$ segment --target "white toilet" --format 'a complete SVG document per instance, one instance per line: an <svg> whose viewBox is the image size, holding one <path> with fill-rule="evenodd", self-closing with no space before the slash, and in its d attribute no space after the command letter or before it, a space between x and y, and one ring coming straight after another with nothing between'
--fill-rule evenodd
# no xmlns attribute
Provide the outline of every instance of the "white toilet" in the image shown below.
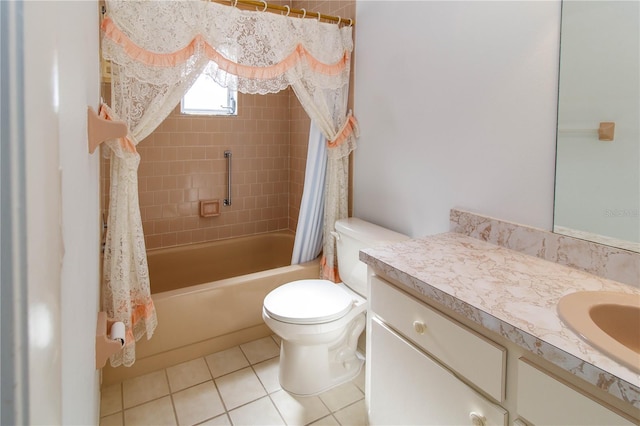
<svg viewBox="0 0 640 426"><path fill-rule="evenodd" d="M336 284L327 280L313 279L290 282L271 291L264 299L262 317L271 330L282 339L281 347L279 380L282 388L292 394L303 396L315 395L352 379L358 375L364 362L363 356L357 352L358 339L365 327L367 284L367 266L359 260L359 250L386 242L406 240L408 237L356 218L341 219L335 223L339 273L344 283Z"/></svg>

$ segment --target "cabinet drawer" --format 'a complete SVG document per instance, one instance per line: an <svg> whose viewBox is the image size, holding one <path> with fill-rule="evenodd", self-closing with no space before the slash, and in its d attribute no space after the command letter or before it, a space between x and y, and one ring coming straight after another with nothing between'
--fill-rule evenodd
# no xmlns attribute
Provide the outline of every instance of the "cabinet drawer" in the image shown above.
<svg viewBox="0 0 640 426"><path fill-rule="evenodd" d="M371 288L370 307L374 314L380 317L386 323L412 341L439 361L450 368L498 401L503 401L505 393L505 380L506 350L494 343L457 323L421 302L395 288L375 275L370 278Z"/></svg>
<svg viewBox="0 0 640 426"><path fill-rule="evenodd" d="M634 424L616 413L578 391L561 382L524 359L519 359L518 364L517 397L517 413L529 422L539 425L556 425L560 426L575 425L586 426L605 425L609 426L620 425L626 425L630 426Z"/></svg>

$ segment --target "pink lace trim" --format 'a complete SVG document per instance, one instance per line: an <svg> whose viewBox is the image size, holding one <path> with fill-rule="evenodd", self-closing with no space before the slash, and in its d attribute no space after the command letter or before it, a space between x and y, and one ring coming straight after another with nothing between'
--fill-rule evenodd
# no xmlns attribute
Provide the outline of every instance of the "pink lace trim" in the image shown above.
<svg viewBox="0 0 640 426"><path fill-rule="evenodd" d="M343 72L349 63L349 55L346 50L341 59L333 64L326 64L316 59L300 43L292 53L279 63L265 67L258 67L239 64L226 58L205 41L201 35L197 35L187 46L175 52L169 53L157 53L146 50L134 43L127 35L123 33L108 16L103 21L101 28L105 36L121 46L130 58L147 65L165 67L172 67L185 62L196 52L197 46L202 45L208 58L218 64L219 68L233 75L249 79L270 79L283 74L301 61L306 61L315 72L327 75L337 75Z"/></svg>
<svg viewBox="0 0 640 426"><path fill-rule="evenodd" d="M133 331L136 327L141 321L145 321L153 316L155 311L154 301L150 299L147 303L143 305L136 305L133 310L131 316L131 326L126 328L125 339L125 345L134 344L136 340ZM148 335L148 339L152 336Z"/></svg>
<svg viewBox="0 0 640 426"><path fill-rule="evenodd" d="M321 259L322 278L337 283L341 282L341 280L337 267L334 266L332 267L327 264L327 258L323 255Z"/></svg>
<svg viewBox="0 0 640 426"><path fill-rule="evenodd" d="M354 132L356 137L360 136L359 135L359 130L358 123L354 116L350 113L346 121L339 132L337 137L332 140L333 141L328 141L328 148L334 148L340 145Z"/></svg>

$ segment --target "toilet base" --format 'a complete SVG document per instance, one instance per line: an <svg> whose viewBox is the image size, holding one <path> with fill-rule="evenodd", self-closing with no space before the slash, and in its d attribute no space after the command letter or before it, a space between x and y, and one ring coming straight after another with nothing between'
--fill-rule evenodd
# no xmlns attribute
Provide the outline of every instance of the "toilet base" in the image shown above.
<svg viewBox="0 0 640 426"><path fill-rule="evenodd" d="M364 328L365 316L363 314L354 321L340 340L333 347L326 345L301 345L297 343L293 344L285 340L281 343L279 380L282 388L289 393L298 396L313 396L354 379L360 372L364 363L364 356L357 351L357 341Z"/></svg>
<svg viewBox="0 0 640 426"><path fill-rule="evenodd" d="M323 360L310 370L308 363L295 363L289 362L282 364L283 357L286 350L283 345L281 352L281 358L279 379L282 389L295 396L312 396L317 395L349 381L358 376L364 364L364 356L357 351L352 359L344 362L327 362L326 356L319 356ZM308 358L308 360L318 359L318 356ZM327 368L317 368L321 365L329 367Z"/></svg>

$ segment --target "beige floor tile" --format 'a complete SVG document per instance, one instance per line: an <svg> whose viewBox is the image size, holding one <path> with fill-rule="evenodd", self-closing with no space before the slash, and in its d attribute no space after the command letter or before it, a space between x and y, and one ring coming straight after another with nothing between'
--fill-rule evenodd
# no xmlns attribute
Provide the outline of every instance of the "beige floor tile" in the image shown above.
<svg viewBox="0 0 640 426"><path fill-rule="evenodd" d="M224 415L219 416L207 421L200 424L199 426L230 426L232 425L227 414L222 414Z"/></svg>
<svg viewBox="0 0 640 426"><path fill-rule="evenodd" d="M241 369L250 365L239 346L209 355L205 358L207 364L214 379L215 378Z"/></svg>
<svg viewBox="0 0 640 426"><path fill-rule="evenodd" d="M239 346L251 364L254 364L278 356L280 352L279 346L275 344L274 340L270 337L266 337Z"/></svg>
<svg viewBox="0 0 640 426"><path fill-rule="evenodd" d="M173 400L178 422L181 426L188 425L193 425L224 413L225 409L223 405L213 381L209 381L172 394Z"/></svg>
<svg viewBox="0 0 640 426"><path fill-rule="evenodd" d="M156 372L151 373L131 379L123 381L123 400L125 409L150 401L169 394L169 388L166 376L165 370L161 370Z"/></svg>
<svg viewBox="0 0 640 426"><path fill-rule="evenodd" d="M281 341L282 340L280 336L274 334L270 336L272 337L272 338L279 347L280 347Z"/></svg>
<svg viewBox="0 0 640 426"><path fill-rule="evenodd" d="M263 396L266 396L266 392L258 378L251 368L246 368L215 379L216 384L219 390L223 401L228 410L235 408L239 406L255 400Z"/></svg>
<svg viewBox="0 0 640 426"><path fill-rule="evenodd" d="M123 420L123 413L121 412L117 412L119 413L112 414L101 418L99 424L101 426L122 426L124 425Z"/></svg>
<svg viewBox="0 0 640 426"><path fill-rule="evenodd" d="M359 400L364 398L364 393L352 382L348 382L319 395L321 400L327 405L331 412L335 412Z"/></svg>
<svg viewBox="0 0 640 426"><path fill-rule="evenodd" d="M138 425L145 426L151 425L158 426L164 425L171 426L177 425L171 400L169 396L164 397L124 411L124 422L125 426L134 426Z"/></svg>
<svg viewBox="0 0 640 426"><path fill-rule="evenodd" d="M309 426L340 426L340 425L336 419L331 415L329 415L310 424Z"/></svg>
<svg viewBox="0 0 640 426"><path fill-rule="evenodd" d="M285 425L285 423L274 406L269 397L265 397L258 400L231 411L229 413L231 420L235 426L260 426Z"/></svg>
<svg viewBox="0 0 640 426"><path fill-rule="evenodd" d="M338 411L333 414L340 424L344 426L364 426L367 424L366 417L366 409L365 404L363 399Z"/></svg>
<svg viewBox="0 0 640 426"><path fill-rule="evenodd" d="M365 393L365 365L363 365L359 374L352 382L360 389L363 394Z"/></svg>
<svg viewBox="0 0 640 426"><path fill-rule="evenodd" d="M268 337L162 370L101 389L100 426L161 425L167 424L220 426L257 425L297 425L332 426L357 426L365 424L366 412L364 404L365 375L364 370L351 382L340 386L315 397L297 398L283 391L279 383L279 339L275 334Z"/></svg>
<svg viewBox="0 0 640 426"><path fill-rule="evenodd" d="M279 381L279 356L266 361L253 365L253 367L258 377L268 393L271 393L281 389Z"/></svg>
<svg viewBox="0 0 640 426"><path fill-rule="evenodd" d="M296 397L282 390L281 390L270 395L273 402L288 426L297 425L301 426L306 425L321 418L330 414L329 410L317 396L311 397Z"/></svg>
<svg viewBox="0 0 640 426"><path fill-rule="evenodd" d="M121 383L118 383L101 389L100 416L106 416L117 412L122 411L122 387Z"/></svg>
<svg viewBox="0 0 640 426"><path fill-rule="evenodd" d="M200 358L186 362L167 368L167 375L171 392L176 392L201 383L211 380L212 378L204 358Z"/></svg>

